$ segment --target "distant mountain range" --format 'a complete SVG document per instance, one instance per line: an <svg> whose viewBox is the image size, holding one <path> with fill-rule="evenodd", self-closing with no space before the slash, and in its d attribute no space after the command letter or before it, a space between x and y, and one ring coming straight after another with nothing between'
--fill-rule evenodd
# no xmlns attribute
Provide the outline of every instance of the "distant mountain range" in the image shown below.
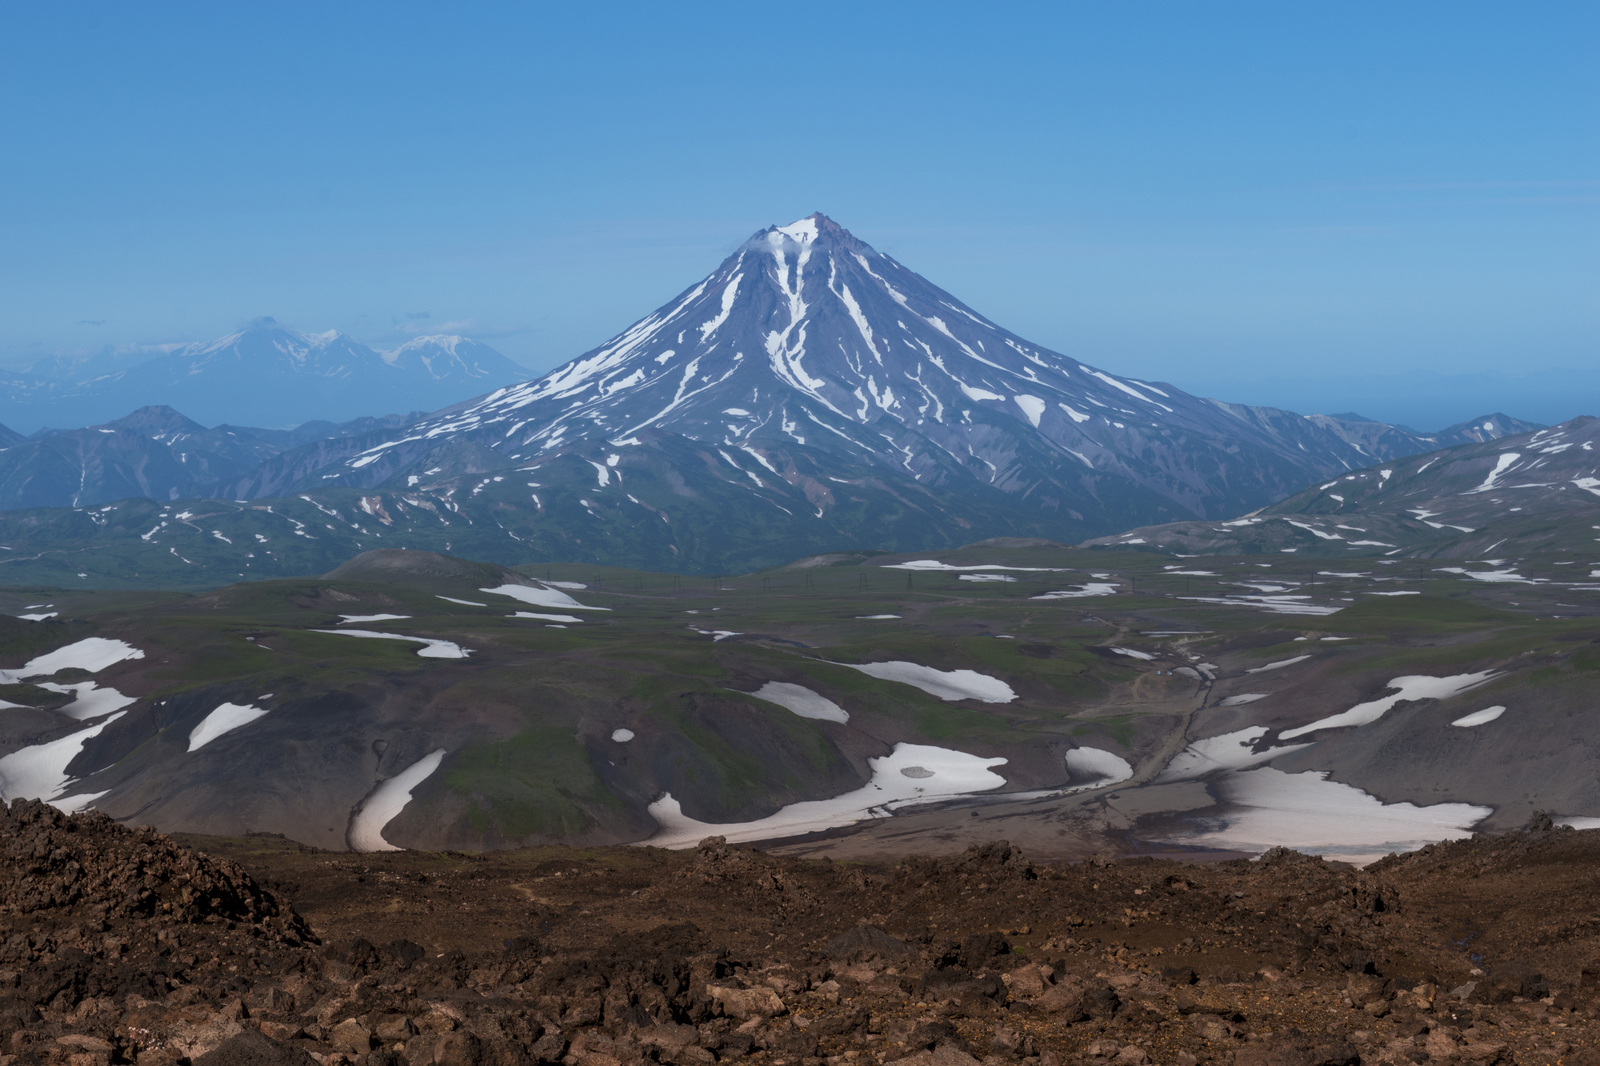
<svg viewBox="0 0 1600 1066"><path fill-rule="evenodd" d="M205 476L216 481L145 476L141 494L157 499L206 495L225 501L178 508L217 527L170 521L173 508L101 507L91 522L68 514L8 515L0 525L0 543L11 548L118 543L119 566L156 548L185 560L186 576L314 572L369 548L405 545L512 563L554 558L676 570L731 571L781 563L804 554L862 547L907 550L1012 535L1072 542L1156 523L1225 519L1269 505L1308 485L1388 460L1538 428L1497 414L1430 435L1353 416L1310 415L1198 398L1169 385L1114 375L1017 337L819 214L753 235L712 274L611 340L550 373L413 420L292 443L238 431L206 442ZM393 371L464 383L481 360L419 344L375 365L346 337L296 335L269 325L127 370L181 391L180 366L217 382L255 374L271 389L342 389ZM327 527L288 551L245 554L250 542L289 515ZM62 462L53 450L59 501L109 502ZM242 448L264 458L248 470Z"/></svg>
<svg viewBox="0 0 1600 1066"><path fill-rule="evenodd" d="M339 424L320 421L305 423L290 431L221 425L209 430L168 406L150 406L107 424L77 430L43 431L27 439L0 426L0 509L92 506L132 497L166 500L207 495L224 481L246 476L270 458L308 442L398 429L419 419L422 413L362 418Z"/></svg>
<svg viewBox="0 0 1600 1066"><path fill-rule="evenodd" d="M1291 553L1324 557L1373 554L1459 558L1574 551L1581 560L1592 556L1600 527L1600 418L1582 417L1553 427L1377 465L1336 477L1242 518L1223 522L1183 522L1153 526L1091 541L1094 546L1146 548L1180 554L1236 554Z"/></svg>
<svg viewBox="0 0 1600 1066"><path fill-rule="evenodd" d="M208 426L220 423L286 428L313 420L343 422L358 417L416 410L433 411L525 378L528 371L483 343L456 336L422 336L382 353L335 331L311 334L285 328L264 318L245 329L211 342L161 350L159 354L110 352L82 361L48 360L26 371L0 372L0 423L30 431L41 426L73 428L106 423L140 406L169 406Z"/></svg>

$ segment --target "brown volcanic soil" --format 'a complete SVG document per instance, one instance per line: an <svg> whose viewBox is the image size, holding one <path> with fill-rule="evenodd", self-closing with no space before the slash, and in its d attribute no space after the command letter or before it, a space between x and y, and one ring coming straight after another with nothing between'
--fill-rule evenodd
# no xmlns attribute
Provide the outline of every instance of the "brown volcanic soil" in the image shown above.
<svg viewBox="0 0 1600 1066"><path fill-rule="evenodd" d="M1003 841L948 856L869 864L792 859L709 842L686 854L641 848L547 849L482 854L320 852L271 837L203 841L209 857L94 814L71 816L22 800L0 815L0 1063L230 1063L503 1064L563 1061L568 1066L705 1066L737 1059L754 1066L928 1066L1104 1064L1598 1063L1600 832L1552 830L1470 838L1353 871L1291 852L1205 865L1146 859L1040 867Z"/></svg>

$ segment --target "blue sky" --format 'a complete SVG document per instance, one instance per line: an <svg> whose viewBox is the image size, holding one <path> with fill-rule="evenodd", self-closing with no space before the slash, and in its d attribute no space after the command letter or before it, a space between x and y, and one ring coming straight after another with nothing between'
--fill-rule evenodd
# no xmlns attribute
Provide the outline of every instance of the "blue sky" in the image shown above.
<svg viewBox="0 0 1600 1066"><path fill-rule="evenodd" d="M476 4L7 5L0 13L0 360L217 336L261 314L307 330L338 328L380 346L422 329L472 333L538 370L592 347L704 275L753 230L820 210L1011 329L1082 360L1224 398L1311 410L1359 410L1428 427L1495 407L1542 421L1600 409L1600 8L1592 4L1355 3L865 4Z"/></svg>

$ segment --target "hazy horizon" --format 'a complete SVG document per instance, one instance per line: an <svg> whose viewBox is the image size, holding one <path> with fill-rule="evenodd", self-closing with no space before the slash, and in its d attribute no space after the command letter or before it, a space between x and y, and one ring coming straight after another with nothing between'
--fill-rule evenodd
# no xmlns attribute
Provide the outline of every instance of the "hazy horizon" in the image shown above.
<svg viewBox="0 0 1600 1066"><path fill-rule="evenodd" d="M598 345L706 274L753 231L819 210L1012 331L1077 359L1204 395L1313 413L1349 410L1430 430L1495 409L1538 422L1600 412L1600 301L1600 144L1592 54L1600 13L1580 7L1507 13L1487 5L1358 6L1318 11L1245 4L1222 13L1166 3L1135 9L819 5L801 26L776 11L618 5L589 11L356 5L327 10L292 5L267 11L11 9L0 18L9 46L0 81L15 110L0 219L7 312L0 319L0 363L10 366L126 345L209 341L262 314L306 332L335 328L378 348L427 332L479 338L538 374Z"/></svg>

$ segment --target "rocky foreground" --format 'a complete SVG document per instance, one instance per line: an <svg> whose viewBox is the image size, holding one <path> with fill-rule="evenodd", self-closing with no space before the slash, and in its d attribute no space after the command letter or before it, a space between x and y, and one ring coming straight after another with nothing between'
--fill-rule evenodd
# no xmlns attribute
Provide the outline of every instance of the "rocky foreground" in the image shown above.
<svg viewBox="0 0 1600 1066"><path fill-rule="evenodd" d="M630 848L440 855L323 853L278 840L208 841L208 855L93 813L69 817L39 803L18 800L0 814L0 1064L424 1064L709 1065L736 1060L755 1066L928 1066L1110 1064L1598 1063L1600 833L1549 829L1441 844L1358 871L1282 850L1256 861L1203 865L1144 860L1038 867L1003 841L947 857L855 864L780 859L710 840L689 854Z"/></svg>

